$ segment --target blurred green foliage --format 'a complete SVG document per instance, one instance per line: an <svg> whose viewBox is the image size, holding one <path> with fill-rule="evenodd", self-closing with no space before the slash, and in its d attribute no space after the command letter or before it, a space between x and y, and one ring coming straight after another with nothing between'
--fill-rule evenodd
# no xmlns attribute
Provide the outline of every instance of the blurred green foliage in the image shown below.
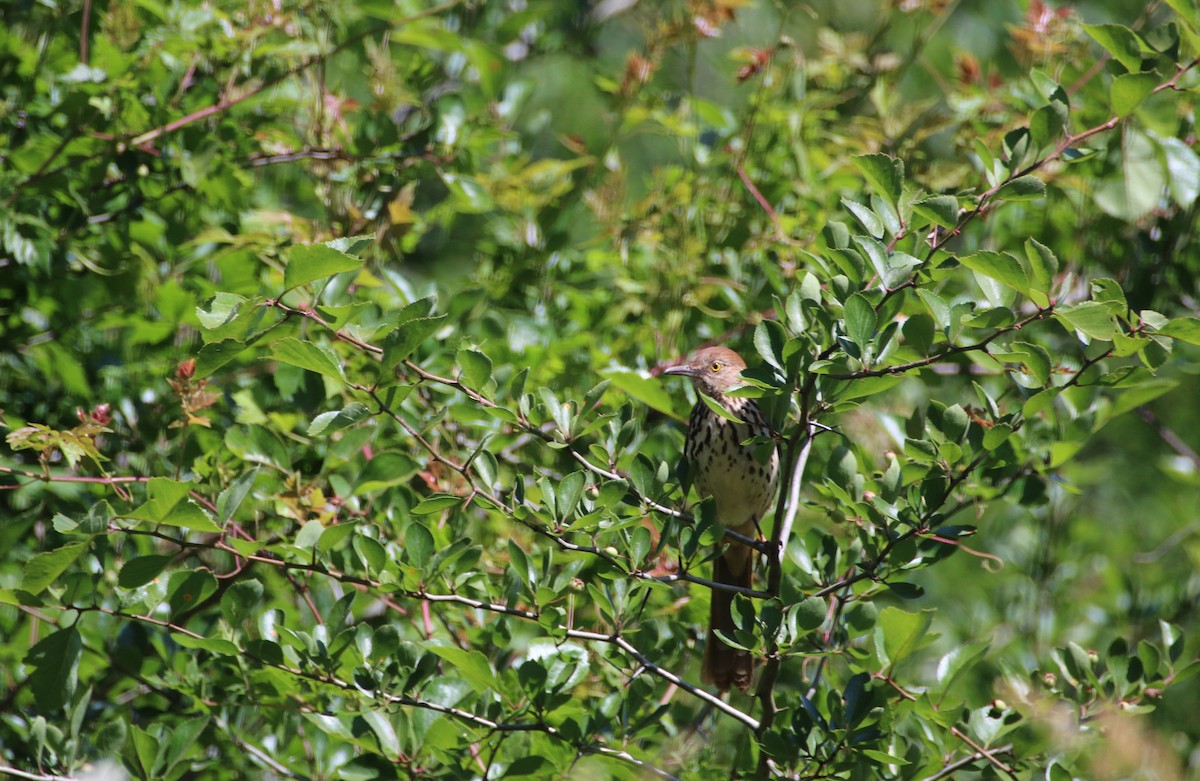
<svg viewBox="0 0 1200 781"><path fill-rule="evenodd" d="M0 766L47 779L113 760L135 778L730 778L1183 778L1194 772L1200 733L1193 714L1200 481L1196 203L1200 188L1194 108L1200 15L1189 2L812 2L365 2L330 5L15 1L0 6L0 418L8 430L0 479ZM737 640L764 660L756 690L719 700L698 683L707 569L722 532L708 504L689 502L680 457L689 390L659 380L660 369L699 344L717 340L748 357L747 388L771 413L789 469L758 579L759 597L737 599Z"/></svg>

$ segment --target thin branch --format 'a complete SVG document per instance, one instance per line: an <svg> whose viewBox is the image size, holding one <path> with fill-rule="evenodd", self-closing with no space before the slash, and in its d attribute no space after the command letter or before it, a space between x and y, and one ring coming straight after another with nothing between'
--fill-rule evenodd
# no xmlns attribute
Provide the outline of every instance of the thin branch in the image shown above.
<svg viewBox="0 0 1200 781"><path fill-rule="evenodd" d="M994 755L1000 751L996 749L989 750L980 745L956 727L951 727L951 733L969 745L979 754L999 770L1015 780L1016 777L1012 769Z"/></svg>
<svg viewBox="0 0 1200 781"><path fill-rule="evenodd" d="M307 778L292 771L273 758L270 754L247 741L223 719L215 716L214 720L218 727L224 731L235 745L250 754L279 775L289 778Z"/></svg>
<svg viewBox="0 0 1200 781"><path fill-rule="evenodd" d="M234 98L222 98L216 103L160 126L134 136L128 145L135 147L140 147L203 119L223 112L257 95L310 68L323 62L364 38L443 12L461 4L465 0L447 0L447 1L400 19L378 24L348 38L327 51L309 58L278 75L249 88L242 94Z"/></svg>
<svg viewBox="0 0 1200 781"><path fill-rule="evenodd" d="M1012 325L1000 328L981 340L969 345L952 345L937 353L920 359L879 369L867 370L845 373L829 373L821 376L839 380L851 380L900 374L941 361L948 356L982 350L1001 335L1020 330L1030 323L1041 320L1053 312L1054 305L1050 304L1023 318Z"/></svg>
<svg viewBox="0 0 1200 781"><path fill-rule="evenodd" d="M923 781L939 781L944 778L951 776L957 771L988 757L982 751L978 751L949 764L948 764L936 773L925 778ZM991 754L1000 754L1012 752L1013 744L1008 744L991 750Z"/></svg>
<svg viewBox="0 0 1200 781"><path fill-rule="evenodd" d="M0 774L13 776L19 778L31 781L77 781L77 779L67 776L48 775L33 773L6 766L0 766Z"/></svg>
<svg viewBox="0 0 1200 781"><path fill-rule="evenodd" d="M593 636L586 638L611 643L635 658L649 672L665 679L724 713L741 722L752 730L759 729L759 722L752 717L728 704L724 700L686 682L674 673L659 666L619 635L597 637L592 633L586 633Z"/></svg>
<svg viewBox="0 0 1200 781"><path fill-rule="evenodd" d="M926 259L928 260L952 238L958 235L966 226L987 209L995 195L1005 186L1018 178L1032 174L1050 163L1058 160L1073 146L1088 138L1113 129L1119 125L1123 118L1115 115L1104 122L1080 132L1063 138L1052 153L1031 163L1024 168L1011 174L981 194L975 207L962 216L953 229L941 234L939 239L931 243ZM1180 78L1200 63L1200 56L1184 65L1177 66L1176 72L1171 78L1152 89L1150 94L1155 94L1170 89L1176 89Z"/></svg>
<svg viewBox="0 0 1200 781"><path fill-rule="evenodd" d="M657 777L673 781L682 781L678 777L664 770L632 756L628 752L604 746L585 746L579 750L581 754L590 754L614 758L632 765Z"/></svg>

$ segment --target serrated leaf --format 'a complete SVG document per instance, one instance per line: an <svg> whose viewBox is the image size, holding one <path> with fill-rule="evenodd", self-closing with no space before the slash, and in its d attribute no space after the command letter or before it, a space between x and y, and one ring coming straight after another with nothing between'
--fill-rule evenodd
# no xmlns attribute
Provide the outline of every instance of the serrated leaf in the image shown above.
<svg viewBox="0 0 1200 781"><path fill-rule="evenodd" d="M586 480L584 473L580 471L575 471L564 475L558 484L555 497L557 515L560 519L567 520L574 511L582 496Z"/></svg>
<svg viewBox="0 0 1200 781"><path fill-rule="evenodd" d="M30 649L25 658L25 663L37 668L27 679L40 712L48 713L58 710L68 701L75 688L77 680L78 663L82 652L82 640L77 626L71 626L49 634Z"/></svg>
<svg viewBox="0 0 1200 781"><path fill-rule="evenodd" d="M438 494L423 499L410 511L414 514L421 515L439 513L448 508L458 505L463 501L462 497L446 494Z"/></svg>
<svg viewBox="0 0 1200 781"><path fill-rule="evenodd" d="M220 605L222 614L227 622L232 626L237 626L254 612L262 598L264 593L263 583L252 578L238 581L221 596Z"/></svg>
<svg viewBox="0 0 1200 781"><path fill-rule="evenodd" d="M426 649L439 657L449 664L472 688L475 692L481 694L491 689L496 684L496 676L487 659L482 653L476 650L465 650L455 647L436 645L427 645Z"/></svg>
<svg viewBox="0 0 1200 781"><path fill-rule="evenodd" d="M1191 207L1200 197L1200 156L1183 139L1172 137L1158 138L1165 160L1169 177L1172 198L1179 207L1186 209Z"/></svg>
<svg viewBox="0 0 1200 781"><path fill-rule="evenodd" d="M1156 72L1133 72L1114 77L1110 86L1110 101L1113 112L1119 117L1125 117L1132 113L1153 91L1162 79Z"/></svg>
<svg viewBox="0 0 1200 781"><path fill-rule="evenodd" d="M197 306L196 315L202 327L202 335L205 343L218 342L228 339L240 342L246 339L250 325L258 318L262 316L261 298L248 299L242 296L226 292L220 292L207 302L208 310Z"/></svg>
<svg viewBox="0 0 1200 781"><path fill-rule="evenodd" d="M408 559L417 567L424 568L430 560L435 550L436 545L432 533L423 524L414 521L410 523L405 532L404 544Z"/></svg>
<svg viewBox="0 0 1200 781"><path fill-rule="evenodd" d="M164 555L148 555L132 559L124 564L119 571L118 584L121 588L130 589L138 588L154 580L171 561L173 557Z"/></svg>
<svg viewBox="0 0 1200 781"><path fill-rule="evenodd" d="M1008 287L1020 293L1028 293L1029 285L1026 274L1019 261L1014 257L1008 254L989 251L981 251L971 255L959 258L959 262L966 267L982 275L995 280Z"/></svg>
<svg viewBox="0 0 1200 781"><path fill-rule="evenodd" d="M1025 242L1025 251L1028 264L1029 296L1038 307L1046 307L1049 302L1049 294L1059 267L1058 259L1050 249L1034 239L1030 238Z"/></svg>
<svg viewBox="0 0 1200 781"><path fill-rule="evenodd" d="M631 371L619 369L613 369L603 372L604 376L611 381L612 385L624 392L637 401L645 404L658 411L673 417L678 417L675 411L670 394L665 391L662 380L644 377Z"/></svg>
<svg viewBox="0 0 1200 781"><path fill-rule="evenodd" d="M818 597L808 597L796 607L796 613L797 623L802 630L809 631L815 630L823 624L828 614L828 604L825 599Z"/></svg>
<svg viewBox="0 0 1200 781"><path fill-rule="evenodd" d="M1158 329L1157 333L1189 344L1200 345L1200 318L1182 317L1172 319Z"/></svg>
<svg viewBox="0 0 1200 781"><path fill-rule="evenodd" d="M243 652L232 642L221 638L203 637L198 638L182 633L176 633L172 638L178 645L184 648L194 650L201 650L225 656L239 656Z"/></svg>
<svg viewBox="0 0 1200 781"><path fill-rule="evenodd" d="M917 649L927 637L934 611L926 610L916 613L911 613L895 607L888 606L881 610L878 617L875 630L876 652L880 662L885 669L889 670Z"/></svg>
<svg viewBox="0 0 1200 781"><path fill-rule="evenodd" d="M21 582L21 589L34 595L38 594L51 584L77 560L90 545L90 541L82 541L65 545L53 550L40 553L33 557L25 566L25 570Z"/></svg>
<svg viewBox="0 0 1200 781"><path fill-rule="evenodd" d="M911 764L908 760L887 753L882 751L871 749L861 749L862 754L873 761L881 764L902 766Z"/></svg>
<svg viewBox="0 0 1200 781"><path fill-rule="evenodd" d="M457 355L457 362L461 371L461 380L470 388L479 389L484 387L491 379L493 367L491 359L481 352L476 350L460 350Z"/></svg>
<svg viewBox="0 0 1200 781"><path fill-rule="evenodd" d="M354 425L371 416L370 410L363 404L355 402L340 410L325 412L315 417L310 424L307 432L310 436L327 435Z"/></svg>
<svg viewBox="0 0 1200 781"><path fill-rule="evenodd" d="M1032 175L1027 175L1008 181L999 188L994 197L999 200L1014 201L1032 200L1042 197L1045 193L1046 187L1043 181Z"/></svg>
<svg viewBox="0 0 1200 781"><path fill-rule="evenodd" d="M844 309L847 336L859 347L865 347L870 344L877 326L877 316L872 305L865 295L861 293L855 293L845 302Z"/></svg>
<svg viewBox="0 0 1200 781"><path fill-rule="evenodd" d="M147 484L147 501L126 516L127 518L178 527L189 528L195 531L218 533L222 530L200 507L192 502L188 496L191 488L189 484L161 477L150 478Z"/></svg>
<svg viewBox="0 0 1200 781"><path fill-rule="evenodd" d="M858 203L843 198L841 202L845 208L851 212L856 217L866 230L868 234L877 239L883 236L884 230L884 225L882 220L870 208Z"/></svg>
<svg viewBox="0 0 1200 781"><path fill-rule="evenodd" d="M207 377L236 358L238 354L247 349L247 345L234 339L204 345L196 355L195 377L200 378Z"/></svg>
<svg viewBox="0 0 1200 781"><path fill-rule="evenodd" d="M1088 25L1084 24L1083 29L1106 50L1131 73L1140 72L1142 59L1140 43L1135 33L1127 27L1115 24Z"/></svg>
<svg viewBox="0 0 1200 781"><path fill-rule="evenodd" d="M231 519L244 500L248 496L259 473L260 467L256 466L238 477L219 494L216 505L219 522L223 525Z"/></svg>
<svg viewBox="0 0 1200 781"><path fill-rule="evenodd" d="M385 714L375 709L367 709L362 714L363 718L371 729L379 744L380 751L386 758L397 758L401 750L399 739L395 730Z"/></svg>
<svg viewBox="0 0 1200 781"><path fill-rule="evenodd" d="M284 289L289 290L304 284L340 273L361 268L364 261L352 257L325 245L294 245L288 249L288 262L284 274Z"/></svg>
<svg viewBox="0 0 1200 781"><path fill-rule="evenodd" d="M951 195L930 196L913 203L913 211L934 223L945 228L952 229L957 225L959 208L957 198Z"/></svg>
<svg viewBox="0 0 1200 781"><path fill-rule="evenodd" d="M1092 301L1087 301L1074 306L1058 308L1054 312L1054 316L1070 328L1078 331L1093 339L1097 339L1110 342L1117 328L1112 314L1104 304Z"/></svg>
<svg viewBox="0 0 1200 781"><path fill-rule="evenodd" d="M864 154L851 157L854 163L876 190L893 204L899 201L902 193L904 175L902 162L883 154Z"/></svg>
<svg viewBox="0 0 1200 781"><path fill-rule="evenodd" d="M213 594L217 589L217 582L215 576L207 570L180 570L172 573L169 583L169 594L168 601L173 613L180 613L188 610L196 606Z"/></svg>
<svg viewBox="0 0 1200 781"><path fill-rule="evenodd" d="M333 355L315 344L292 337L287 337L274 342L270 348L271 355L275 360L339 380L345 379L340 361Z"/></svg>
<svg viewBox="0 0 1200 781"><path fill-rule="evenodd" d="M387 335L382 344L383 354L381 364L385 369L390 371L413 354L417 348L439 329L447 316L443 314L437 316L413 318L401 323Z"/></svg>

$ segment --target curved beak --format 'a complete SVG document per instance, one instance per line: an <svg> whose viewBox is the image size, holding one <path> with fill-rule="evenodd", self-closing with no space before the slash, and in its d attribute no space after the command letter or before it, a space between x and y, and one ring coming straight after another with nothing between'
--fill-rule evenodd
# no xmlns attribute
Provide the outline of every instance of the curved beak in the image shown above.
<svg viewBox="0 0 1200 781"><path fill-rule="evenodd" d="M666 375L675 375L691 377L697 376L696 370L686 364L682 364L678 365L672 366L665 368L662 373Z"/></svg>

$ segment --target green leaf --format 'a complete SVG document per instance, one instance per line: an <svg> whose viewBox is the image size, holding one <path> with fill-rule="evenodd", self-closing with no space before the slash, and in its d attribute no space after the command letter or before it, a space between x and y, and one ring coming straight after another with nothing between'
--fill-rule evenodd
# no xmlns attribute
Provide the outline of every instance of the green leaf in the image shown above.
<svg viewBox="0 0 1200 781"><path fill-rule="evenodd" d="M1054 312L1054 316L1070 328L1078 331L1090 338L1105 341L1111 341L1116 330L1116 325L1113 315L1103 303L1088 301L1074 306L1058 308Z"/></svg>
<svg viewBox="0 0 1200 781"><path fill-rule="evenodd" d="M1200 318L1182 317L1172 319L1158 329L1157 333L1193 345L1200 345Z"/></svg>
<svg viewBox="0 0 1200 781"><path fill-rule="evenodd" d="M1049 302L1049 294L1059 267L1058 259L1050 249L1034 239L1030 238L1025 242L1029 284L1029 295L1032 301L1039 307L1046 307Z"/></svg>
<svg viewBox="0 0 1200 781"><path fill-rule="evenodd" d="M123 565L118 576L118 585L123 588L128 589L138 588L154 580L172 560L173 556L159 555L148 555L132 559Z"/></svg>
<svg viewBox="0 0 1200 781"><path fill-rule="evenodd" d="M156 477L149 480L147 486L148 500L125 517L131 519L190 529L203 532L219 533L221 529L208 514L188 498L191 488L189 484L161 477Z"/></svg>
<svg viewBox="0 0 1200 781"><path fill-rule="evenodd" d="M717 401L705 394L698 394L699 400L715 414L724 419L734 423L746 423L743 420L727 409Z"/></svg>
<svg viewBox="0 0 1200 781"><path fill-rule="evenodd" d="M974 254L959 258L959 262L964 266L982 275L995 280L1008 287L1020 293L1027 293L1029 289L1029 282L1025 272L1020 263L1015 257L1009 254L989 251L981 251Z"/></svg>
<svg viewBox="0 0 1200 781"><path fill-rule="evenodd" d="M1115 77L1112 81L1110 88L1110 101L1113 112L1119 117L1125 117L1132 113L1153 91L1162 79L1156 72L1146 72L1128 73Z"/></svg>
<svg viewBox="0 0 1200 781"><path fill-rule="evenodd" d="M173 613L180 613L191 609L198 605L214 593L217 588L217 581L213 574L206 570L179 570L171 574L168 588L169 592L168 601Z"/></svg>
<svg viewBox="0 0 1200 781"><path fill-rule="evenodd" d="M73 625L49 634L30 649L25 658L26 663L36 668L27 680L37 703L38 712L51 713L63 707L70 699L76 687L79 660L82 652L82 640L78 629Z"/></svg>
<svg viewBox="0 0 1200 781"><path fill-rule="evenodd" d="M360 269L364 262L324 245L317 245L294 245L288 249L288 262L284 274L284 287L286 291L307 283L343 272Z"/></svg>
<svg viewBox="0 0 1200 781"><path fill-rule="evenodd" d="M476 650L464 650L456 647L440 645L426 645L426 649L441 658L453 668L472 688L475 692L481 694L490 690L496 683L496 676L487 659L482 653Z"/></svg>
<svg viewBox="0 0 1200 781"><path fill-rule="evenodd" d="M381 364L386 371L391 371L415 352L418 347L437 331L442 325L447 315L443 314L438 316L414 318L401 323L387 335L382 344L383 354Z"/></svg>
<svg viewBox="0 0 1200 781"><path fill-rule="evenodd" d="M265 313L261 305L262 299L258 297L251 299L231 293L219 292L208 303L208 309L196 307L196 315L202 327L202 336L206 343L220 342L228 339L237 342L245 342L252 324L264 317Z"/></svg>
<svg viewBox="0 0 1200 781"><path fill-rule="evenodd" d="M320 520L313 519L304 523L295 537L293 544L296 547L303 550L310 550L317 544L323 533L325 526Z"/></svg>
<svg viewBox="0 0 1200 781"><path fill-rule="evenodd" d="M921 357L927 355L931 349L934 337L934 323L932 317L922 312L909 317L902 326L903 342Z"/></svg>
<svg viewBox="0 0 1200 781"><path fill-rule="evenodd" d="M1122 151L1120 158L1122 172L1121 176L1111 176L1097 182L1093 198L1097 206L1107 213L1120 219L1132 222L1149 213L1157 207L1168 184L1166 168L1161 158L1159 147L1149 135L1133 126L1126 125L1121 137Z"/></svg>
<svg viewBox="0 0 1200 781"><path fill-rule="evenodd" d="M1120 25L1112 24L1092 25L1084 24L1083 29L1129 72L1136 73L1141 70L1142 54L1142 46L1136 34L1128 28Z"/></svg>
<svg viewBox="0 0 1200 781"><path fill-rule="evenodd" d="M233 642L221 638L203 637L198 638L178 632L173 635L173 640L181 647L194 650L201 650L224 656L240 656L242 652Z"/></svg>
<svg viewBox="0 0 1200 781"><path fill-rule="evenodd" d="M364 719L378 740L380 751L386 758L398 758L401 752L400 742L396 732L386 714L373 708L368 708L362 714Z"/></svg>
<svg viewBox="0 0 1200 781"><path fill-rule="evenodd" d="M806 631L813 631L822 625L828 616L828 602L823 598L814 596L807 598L795 607L797 622L800 628Z"/></svg>
<svg viewBox="0 0 1200 781"><path fill-rule="evenodd" d="M852 160L859 169L880 195L884 196L892 204L897 203L901 197L904 177L903 162L883 154L863 154L853 156Z"/></svg>
<svg viewBox="0 0 1200 781"><path fill-rule="evenodd" d="M672 417L679 417L675 412L671 397L664 389L662 380L644 377L631 371L620 369L611 369L603 372L604 376L611 381L612 385L627 394L635 400Z"/></svg>
<svg viewBox="0 0 1200 781"><path fill-rule="evenodd" d="M911 764L908 760L877 750L864 748L860 752L869 759L880 764L902 766Z"/></svg>
<svg viewBox="0 0 1200 781"><path fill-rule="evenodd" d="M957 197L950 195L939 195L924 198L913 203L913 210L918 214L943 228L952 229L956 227L959 217L959 207Z"/></svg>
<svg viewBox="0 0 1200 781"><path fill-rule="evenodd" d="M460 350L457 355L457 362L461 371L461 379L469 388L480 389L487 385L491 378L493 369L491 359L478 350Z"/></svg>
<svg viewBox="0 0 1200 781"><path fill-rule="evenodd" d="M991 451L999 447L1011 437L1013 433L1013 429L1009 424L1003 423L998 423L986 431L983 438L982 443L984 450Z"/></svg>
<svg viewBox="0 0 1200 781"><path fill-rule="evenodd" d="M233 516L250 492L259 473L260 467L256 466L238 477L219 494L216 505L218 518L221 525L226 524Z"/></svg>
<svg viewBox="0 0 1200 781"><path fill-rule="evenodd" d="M40 553L27 563L20 588L34 595L38 594L51 584L77 560L90 545L90 541L83 541L68 544L56 549Z"/></svg>
<svg viewBox="0 0 1200 781"><path fill-rule="evenodd" d="M574 471L563 476L558 484L555 497L557 514L558 518L565 520L573 513L581 498L587 478L582 471Z"/></svg>
<svg viewBox="0 0 1200 781"><path fill-rule="evenodd" d="M871 343L877 324L877 318L874 308L866 296L861 293L855 293L845 303L845 320L847 335L859 348L864 348Z"/></svg>
<svg viewBox="0 0 1200 781"><path fill-rule="evenodd" d="M882 220L869 208L861 204L843 198L840 202L862 223L868 234L877 239L883 236L884 232L884 226Z"/></svg>
<svg viewBox="0 0 1200 781"><path fill-rule="evenodd" d="M264 594L264 588L262 583L255 578L241 580L230 587L221 597L220 606L223 617L232 626L236 627L253 614L261 601Z"/></svg>
<svg viewBox="0 0 1200 781"><path fill-rule="evenodd" d="M196 355L196 361L195 375L198 379L210 376L219 369L233 360L242 352L247 349L247 345L233 339L204 345Z"/></svg>
<svg viewBox="0 0 1200 781"><path fill-rule="evenodd" d="M451 507L457 506L462 503L463 498L455 495L445 494L438 494L422 499L410 512L417 515L425 515L439 513Z"/></svg>
<svg viewBox="0 0 1200 781"><path fill-rule="evenodd" d="M782 351L787 339L787 335L782 325L778 320L766 319L759 322L755 329L753 340L757 352L768 364L781 371L785 371L781 359Z"/></svg>
<svg viewBox="0 0 1200 781"><path fill-rule="evenodd" d="M1200 156L1183 139L1171 137L1157 139L1164 155L1170 182L1171 195L1177 206L1186 209L1191 207L1200 197Z"/></svg>
<svg viewBox="0 0 1200 781"><path fill-rule="evenodd" d="M885 246L876 240L865 236L854 236L854 242L859 245L863 255L870 261L872 267L886 289L894 289L905 281L913 269L918 267L923 263L919 259L905 253L899 252L889 253Z"/></svg>
<svg viewBox="0 0 1200 781"><path fill-rule="evenodd" d="M343 522L325 527L318 542L316 547L319 552L324 553L335 549L355 532L356 527L353 523Z"/></svg>
<svg viewBox="0 0 1200 781"><path fill-rule="evenodd" d="M404 541L405 549L409 562L420 568L424 568L431 558L435 550L436 546L432 533L421 523L414 521L406 528Z"/></svg>
<svg viewBox="0 0 1200 781"><path fill-rule="evenodd" d="M339 380L345 379L340 360L329 351L310 342L291 337L287 337L272 344L270 348L272 357L278 361Z"/></svg>
<svg viewBox="0 0 1200 781"><path fill-rule="evenodd" d="M881 664L887 670L891 670L898 663L914 652L927 640L932 640L927 631L932 622L934 611L926 610L916 613L911 613L889 605L880 611L875 630L876 653Z"/></svg>
<svg viewBox="0 0 1200 781"><path fill-rule="evenodd" d="M1020 201L1033 200L1044 196L1046 188L1043 181L1032 175L1026 175L1009 181L1003 184L996 193L994 197L999 200L1010 201Z"/></svg>
<svg viewBox="0 0 1200 781"><path fill-rule="evenodd" d="M1067 104L1056 100L1039 108L1031 115L1029 127L1031 139L1035 149L1040 149L1057 141L1062 135L1069 118L1069 110Z"/></svg>
<svg viewBox="0 0 1200 781"><path fill-rule="evenodd" d="M325 412L315 417L309 425L307 432L310 436L328 435L356 424L365 419L371 417L371 411L363 404L354 402L339 410Z"/></svg>

